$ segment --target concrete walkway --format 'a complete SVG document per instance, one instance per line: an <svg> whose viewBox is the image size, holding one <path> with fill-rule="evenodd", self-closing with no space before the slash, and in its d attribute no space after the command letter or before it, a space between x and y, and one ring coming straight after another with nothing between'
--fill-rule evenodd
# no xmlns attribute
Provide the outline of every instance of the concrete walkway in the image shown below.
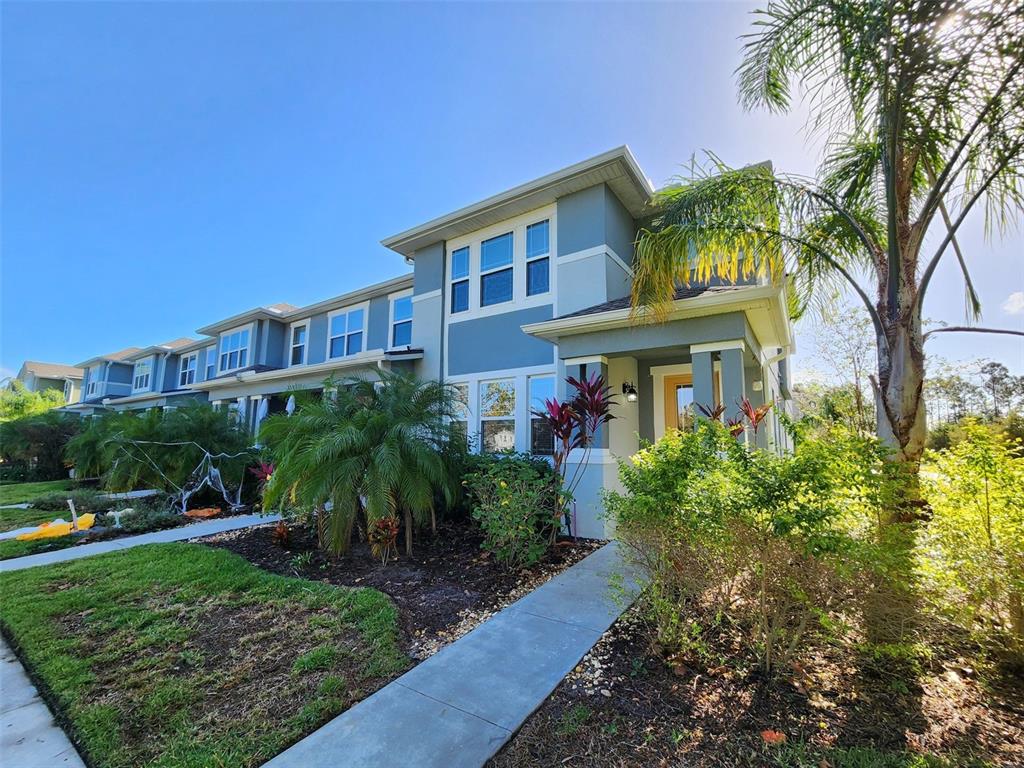
<svg viewBox="0 0 1024 768"><path fill-rule="evenodd" d="M64 549L0 561L0 572L13 571L38 566L78 559L146 544L180 541L238 529L260 524L276 522L281 518L278 514L263 516L251 514L209 520L175 528L138 535L74 546Z"/></svg>
<svg viewBox="0 0 1024 768"><path fill-rule="evenodd" d="M389 768L403 766L422 768L478 768L495 754L585 655L639 592L639 582L622 558L619 544L612 542L565 571L265 764L265 768L336 768ZM608 585L613 573L622 576L619 594Z"/></svg>
<svg viewBox="0 0 1024 768"><path fill-rule="evenodd" d="M84 763L62 729L56 724L50 711L25 673L19 661L4 640L0 637L0 765L21 768L84 768Z"/></svg>

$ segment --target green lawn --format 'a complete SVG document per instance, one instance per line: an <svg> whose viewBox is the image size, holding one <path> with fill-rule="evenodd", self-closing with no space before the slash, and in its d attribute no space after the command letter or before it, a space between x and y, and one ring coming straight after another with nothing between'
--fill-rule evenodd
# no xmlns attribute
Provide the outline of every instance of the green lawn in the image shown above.
<svg viewBox="0 0 1024 768"><path fill-rule="evenodd" d="M59 518L70 520L70 512L64 513L34 509L9 508L0 510L0 532L8 531L23 527L34 526Z"/></svg>
<svg viewBox="0 0 1024 768"><path fill-rule="evenodd" d="M35 498L46 494L70 489L72 480L57 480L53 481L0 484L0 506L30 502Z"/></svg>
<svg viewBox="0 0 1024 768"><path fill-rule="evenodd" d="M266 573L232 553L192 544L177 543L149 545L72 562L0 575L0 620L71 726L92 767L115 768L141 766L257 766L387 682L409 665L398 644L397 612L388 598L376 590L344 588Z"/></svg>
<svg viewBox="0 0 1024 768"><path fill-rule="evenodd" d="M48 551L66 548L75 544L79 540L71 536L65 536L46 539L23 541L12 539L0 540L0 561Z"/></svg>

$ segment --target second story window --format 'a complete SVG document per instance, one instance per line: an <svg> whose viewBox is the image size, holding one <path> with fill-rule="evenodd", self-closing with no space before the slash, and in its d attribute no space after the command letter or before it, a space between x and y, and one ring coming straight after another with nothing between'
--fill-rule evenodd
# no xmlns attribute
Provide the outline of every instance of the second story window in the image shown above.
<svg viewBox="0 0 1024 768"><path fill-rule="evenodd" d="M250 330L246 328L222 336L221 341L220 368L221 372L233 370L244 367L248 364L248 353Z"/></svg>
<svg viewBox="0 0 1024 768"><path fill-rule="evenodd" d="M217 360L216 347L212 346L205 349L205 379L208 380L215 378L216 374L216 362Z"/></svg>
<svg viewBox="0 0 1024 768"><path fill-rule="evenodd" d="M483 241L480 247L480 303L482 307L511 301L513 297L513 234L511 232Z"/></svg>
<svg viewBox="0 0 1024 768"><path fill-rule="evenodd" d="M73 382L70 380L65 380L64 389L64 399L66 403L70 402L72 394L73 388Z"/></svg>
<svg viewBox="0 0 1024 768"><path fill-rule="evenodd" d="M469 310L469 246L454 250L451 255L451 314Z"/></svg>
<svg viewBox="0 0 1024 768"><path fill-rule="evenodd" d="M301 325L293 326L291 330L290 351L290 366L301 365L305 364L308 327L307 323Z"/></svg>
<svg viewBox="0 0 1024 768"><path fill-rule="evenodd" d="M391 346L395 348L409 346L411 342L412 316L412 296L404 296L392 300L391 305Z"/></svg>
<svg viewBox="0 0 1024 768"><path fill-rule="evenodd" d="M198 352L180 357L179 374L179 379L178 383L179 387L184 387L193 384L195 381L198 362Z"/></svg>
<svg viewBox="0 0 1024 768"><path fill-rule="evenodd" d="M133 391L145 390L149 388L151 375L151 359L135 362L133 373Z"/></svg>
<svg viewBox="0 0 1024 768"><path fill-rule="evenodd" d="M87 391L87 395L91 396L95 395L98 389L99 381L99 367L96 367L87 369L86 374L88 380Z"/></svg>
<svg viewBox="0 0 1024 768"><path fill-rule="evenodd" d="M328 353L329 358L335 358L357 354L363 351L364 309L345 310L331 316L329 322L329 331L330 335Z"/></svg>
<svg viewBox="0 0 1024 768"><path fill-rule="evenodd" d="M528 226L526 230L526 261L527 297L548 292L550 288L549 271L549 224L548 219Z"/></svg>

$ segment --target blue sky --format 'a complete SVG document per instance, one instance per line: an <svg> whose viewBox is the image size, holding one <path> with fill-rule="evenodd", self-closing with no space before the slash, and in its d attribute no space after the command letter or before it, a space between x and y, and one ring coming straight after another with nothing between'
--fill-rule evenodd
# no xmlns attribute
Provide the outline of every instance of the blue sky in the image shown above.
<svg viewBox="0 0 1024 768"><path fill-rule="evenodd" d="M2 8L2 250L0 266L0 364L10 373L26 358L74 363L100 353L192 335L197 327L251 307L274 302L310 303L408 270L400 257L378 245L381 238L501 190L626 142L656 185L675 175L692 154L709 148L733 165L771 158L779 169L811 173L818 149L805 143L802 115L745 114L736 106L733 74L751 6L738 3L501 5L497 4L3 3ZM986 324L1024 328L1024 271L1024 238L1019 232L994 245L984 243L976 220L963 240L986 309ZM1024 346L1020 338L948 335L929 343L929 351L952 359L990 357L1024 372ZM950 259L940 271L925 308L928 316L958 324L963 318L962 289ZM806 343L798 367L815 367Z"/></svg>

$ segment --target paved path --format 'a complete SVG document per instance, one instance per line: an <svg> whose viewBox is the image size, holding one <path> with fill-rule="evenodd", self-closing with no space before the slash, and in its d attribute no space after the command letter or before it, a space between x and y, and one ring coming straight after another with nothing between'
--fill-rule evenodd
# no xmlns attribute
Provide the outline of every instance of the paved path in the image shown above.
<svg viewBox="0 0 1024 768"><path fill-rule="evenodd" d="M0 637L0 765L12 768L84 768L84 763L62 729L56 724L50 711L25 673L19 661L4 641Z"/></svg>
<svg viewBox="0 0 1024 768"><path fill-rule="evenodd" d="M349 768L479 768L505 744L611 625L639 591L637 580L622 559L618 544L612 542L565 571L265 764L265 768L311 768L345 766ZM611 574L621 574L623 591L616 598L608 584Z"/></svg>
<svg viewBox="0 0 1024 768"><path fill-rule="evenodd" d="M37 566L72 560L147 544L179 541L238 529L261 524L275 522L280 519L280 515L271 515L263 516L251 514L209 520L180 527L138 535L74 546L64 549L0 561L0 572L11 571Z"/></svg>

